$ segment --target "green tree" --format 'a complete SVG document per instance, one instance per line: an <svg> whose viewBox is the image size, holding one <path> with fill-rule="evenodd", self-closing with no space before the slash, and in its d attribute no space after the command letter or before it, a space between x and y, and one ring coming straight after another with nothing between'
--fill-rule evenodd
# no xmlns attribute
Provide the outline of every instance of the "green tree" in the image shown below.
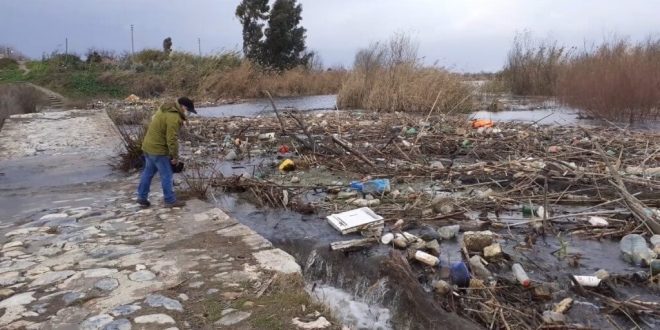
<svg viewBox="0 0 660 330"><path fill-rule="evenodd" d="M268 12L270 8L268 4L268 0L244 0L237 6L235 14L242 25L243 43L243 52L246 58L258 63L262 63L263 55L263 29L265 20L268 18Z"/></svg>
<svg viewBox="0 0 660 330"><path fill-rule="evenodd" d="M302 4L297 4L296 0L276 0L270 13L268 21L268 27L265 32L266 38L263 45L263 53L262 62L274 69L283 70L291 68L300 65L306 65L309 59L313 55L305 53L306 48L305 43L306 34L306 29L299 25L301 20Z"/></svg>

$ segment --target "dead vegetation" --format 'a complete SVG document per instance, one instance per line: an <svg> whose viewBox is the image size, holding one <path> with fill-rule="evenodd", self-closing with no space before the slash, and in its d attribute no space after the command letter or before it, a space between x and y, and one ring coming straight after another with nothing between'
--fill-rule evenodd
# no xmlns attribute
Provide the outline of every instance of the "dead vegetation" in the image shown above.
<svg viewBox="0 0 660 330"><path fill-rule="evenodd" d="M365 49L359 51L355 58L353 69L343 83L339 91L337 103L340 109L363 109L387 112L401 111L412 112L427 112L433 108L439 112L463 112L470 109L471 87L463 82L461 78L441 68L424 66L419 59L416 44L408 37L404 35L396 35L386 43L376 43Z"/></svg>
<svg viewBox="0 0 660 330"><path fill-rule="evenodd" d="M127 172L144 167L144 161L142 147L142 143L147 131L151 113L147 111L138 111L131 113L127 113L119 111L109 111L108 114L113 121L122 139L123 144L118 156L110 165L121 171Z"/></svg>

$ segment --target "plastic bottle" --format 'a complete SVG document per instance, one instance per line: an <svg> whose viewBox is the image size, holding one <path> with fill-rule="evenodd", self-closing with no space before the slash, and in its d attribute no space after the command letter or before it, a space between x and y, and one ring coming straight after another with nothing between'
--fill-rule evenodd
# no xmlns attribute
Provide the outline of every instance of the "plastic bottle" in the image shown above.
<svg viewBox="0 0 660 330"><path fill-rule="evenodd" d="M654 258L652 250L648 248L646 241L641 235L635 234L631 234L624 236L620 242L620 249L624 260L639 266L644 266L649 265Z"/></svg>
<svg viewBox="0 0 660 330"><path fill-rule="evenodd" d="M453 283L460 287L468 287L470 283L470 274L468 269L464 262L457 262L452 264L450 273L451 275L451 279Z"/></svg>
<svg viewBox="0 0 660 330"><path fill-rule="evenodd" d="M512 270L516 278L524 287L528 287L531 283L530 279L521 265L517 263L516 263L512 265Z"/></svg>
<svg viewBox="0 0 660 330"><path fill-rule="evenodd" d="M419 250L415 252L415 259L421 262L430 266L435 266L439 263L439 259L436 257L432 255L425 252Z"/></svg>

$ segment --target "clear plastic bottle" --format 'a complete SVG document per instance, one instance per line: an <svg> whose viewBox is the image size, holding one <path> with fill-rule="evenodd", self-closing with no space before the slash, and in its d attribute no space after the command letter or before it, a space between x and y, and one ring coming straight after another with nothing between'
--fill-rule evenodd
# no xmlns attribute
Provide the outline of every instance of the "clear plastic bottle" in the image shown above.
<svg viewBox="0 0 660 330"><path fill-rule="evenodd" d="M620 249L622 253L623 259L629 262L639 266L645 266L649 265L654 258L652 250L648 248L646 241L641 235L635 234L631 234L624 236L620 242Z"/></svg>
<svg viewBox="0 0 660 330"><path fill-rule="evenodd" d="M516 278L524 287L528 287L531 283L530 279L521 265L517 263L516 263L512 265L512 270Z"/></svg>

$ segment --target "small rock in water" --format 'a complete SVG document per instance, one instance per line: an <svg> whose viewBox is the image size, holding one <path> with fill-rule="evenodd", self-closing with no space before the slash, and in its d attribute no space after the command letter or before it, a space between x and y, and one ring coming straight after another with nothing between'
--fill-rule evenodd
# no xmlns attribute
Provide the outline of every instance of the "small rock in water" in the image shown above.
<svg viewBox="0 0 660 330"><path fill-rule="evenodd" d="M449 225L451 226L446 226L438 228L438 233L441 238L445 240L448 240L454 238L459 233L460 229L460 225Z"/></svg>
<svg viewBox="0 0 660 330"><path fill-rule="evenodd" d="M154 279L156 277L155 274L150 271L146 270L142 270L140 271L134 272L129 275L129 279L133 281L139 282L150 281Z"/></svg>
<svg viewBox="0 0 660 330"><path fill-rule="evenodd" d="M184 294L186 293L182 293L177 297L183 301L188 301L189 299L188 295Z"/></svg>
<svg viewBox="0 0 660 330"><path fill-rule="evenodd" d="M425 249L429 250L433 255L437 256L441 253L440 249L440 245L437 240L433 240L428 242L425 244Z"/></svg>
<svg viewBox="0 0 660 330"><path fill-rule="evenodd" d="M402 236L396 236L392 241L395 247L403 249L407 247L408 243L406 239Z"/></svg>
<svg viewBox="0 0 660 330"><path fill-rule="evenodd" d="M550 324L561 323L565 322L565 315L563 314L552 311L544 311L542 317L544 323Z"/></svg>
<svg viewBox="0 0 660 330"><path fill-rule="evenodd" d="M493 233L490 231L482 231L476 232L472 231L464 232L463 239L464 245L468 251L481 251L487 246L491 245L493 242Z"/></svg>
<svg viewBox="0 0 660 330"><path fill-rule="evenodd" d="M291 178L291 183L299 183L301 181L299 177L295 176Z"/></svg>
<svg viewBox="0 0 660 330"><path fill-rule="evenodd" d="M450 284L443 280L440 280L433 283L434 291L438 293L439 294L444 295L450 292L451 290Z"/></svg>
<svg viewBox="0 0 660 330"><path fill-rule="evenodd" d="M183 311L183 307L179 301L157 294L148 294L145 300L146 304L152 307L163 307L169 310L174 310L182 312Z"/></svg>
<svg viewBox="0 0 660 330"><path fill-rule="evenodd" d="M436 231L429 227L423 227L421 231L419 232L418 236L425 241L431 241L440 239L440 235Z"/></svg>
<svg viewBox="0 0 660 330"><path fill-rule="evenodd" d="M485 247L483 250L484 253L484 257L488 259L492 259L500 257L502 254L502 249L499 243L494 243Z"/></svg>

